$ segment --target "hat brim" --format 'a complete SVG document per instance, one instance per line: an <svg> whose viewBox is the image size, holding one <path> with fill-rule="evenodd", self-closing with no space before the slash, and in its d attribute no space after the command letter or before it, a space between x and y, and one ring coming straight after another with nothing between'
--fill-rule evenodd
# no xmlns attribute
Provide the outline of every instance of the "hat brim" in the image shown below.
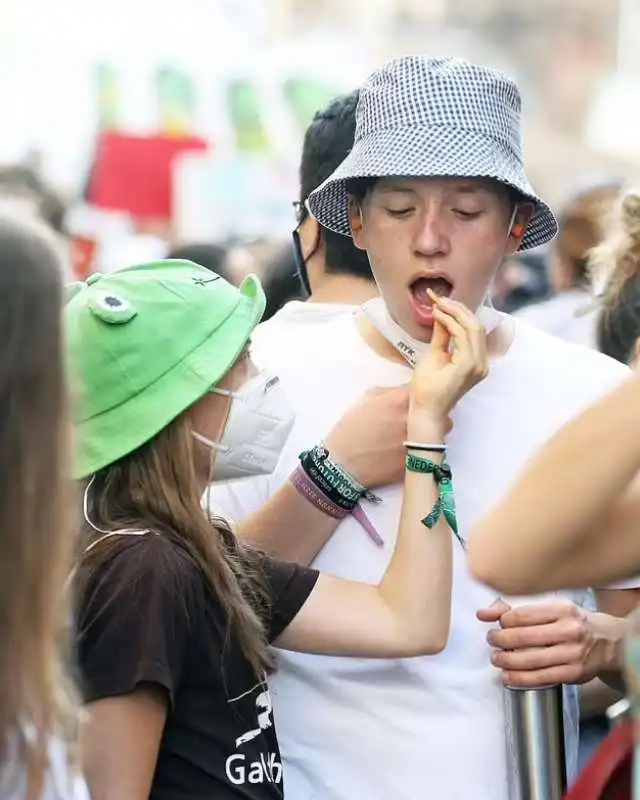
<svg viewBox="0 0 640 800"><path fill-rule="evenodd" d="M548 242L556 235L558 227L553 212L537 195L526 177L519 161L512 152L494 139L472 131L440 127L405 128L378 131L357 141L348 156L330 177L310 194L307 203L309 211L321 225L338 233L349 235L348 200L345 183L348 179L371 177L450 177L491 178L512 188L534 204L535 209L520 246L520 250L532 249Z"/></svg>
<svg viewBox="0 0 640 800"><path fill-rule="evenodd" d="M144 390L124 403L97 416L77 423L75 428L76 452L74 479L81 480L126 456L148 442L176 418L214 387L232 367L245 347L264 313L266 301L260 282L255 276L248 276L239 287L240 294L238 302L223 323L181 361Z"/></svg>

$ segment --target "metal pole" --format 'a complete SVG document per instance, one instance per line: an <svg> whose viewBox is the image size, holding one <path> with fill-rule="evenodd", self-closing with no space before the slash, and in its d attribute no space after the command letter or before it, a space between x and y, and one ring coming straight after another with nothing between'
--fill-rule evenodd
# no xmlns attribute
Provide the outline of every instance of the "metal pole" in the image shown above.
<svg viewBox="0 0 640 800"><path fill-rule="evenodd" d="M506 687L504 691L505 703L505 718L507 737L507 757L510 800L562 800L567 788L563 708L563 686L550 686L537 689L522 689Z"/></svg>

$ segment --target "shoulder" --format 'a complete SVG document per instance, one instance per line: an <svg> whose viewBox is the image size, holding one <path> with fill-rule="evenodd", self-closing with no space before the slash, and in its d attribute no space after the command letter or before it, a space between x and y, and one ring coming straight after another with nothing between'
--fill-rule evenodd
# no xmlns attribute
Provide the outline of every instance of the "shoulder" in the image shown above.
<svg viewBox="0 0 640 800"><path fill-rule="evenodd" d="M94 541L92 549L84 558L78 572L80 622L87 623L93 615L110 607L141 610L146 607L164 607L179 598L190 605L197 601L204 578L196 561L187 551L161 534L151 532L141 535L124 534Z"/></svg>
<svg viewBox="0 0 640 800"><path fill-rule="evenodd" d="M538 372L545 377L550 391L555 381L558 386L591 387L598 393L605 393L631 375L629 367L587 346L566 341L537 328L527 322L515 318L516 332L516 340L514 344L520 362L529 372Z"/></svg>

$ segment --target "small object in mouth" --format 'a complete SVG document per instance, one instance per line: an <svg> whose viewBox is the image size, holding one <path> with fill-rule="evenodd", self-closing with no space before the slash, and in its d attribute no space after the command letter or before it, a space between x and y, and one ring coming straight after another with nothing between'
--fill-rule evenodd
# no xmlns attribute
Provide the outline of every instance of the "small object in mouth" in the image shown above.
<svg viewBox="0 0 640 800"><path fill-rule="evenodd" d="M411 291L418 302L431 304L436 299L440 299L449 297L453 288L450 282L446 279L441 277L428 278L425 277L416 279L411 286Z"/></svg>

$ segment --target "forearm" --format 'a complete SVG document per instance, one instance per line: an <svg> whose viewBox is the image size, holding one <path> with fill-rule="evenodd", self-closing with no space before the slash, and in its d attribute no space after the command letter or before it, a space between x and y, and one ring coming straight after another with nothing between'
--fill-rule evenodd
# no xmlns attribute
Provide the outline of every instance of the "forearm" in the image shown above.
<svg viewBox="0 0 640 800"><path fill-rule="evenodd" d="M452 542L454 535L443 513L433 527L429 528L422 522L433 509L440 496L438 485L432 474L423 474L406 470L401 514L396 545L389 565L378 588L382 598L409 632L409 638L414 638L421 652L437 652L445 646L450 626L452 572ZM443 432L440 427L424 421L417 425L409 421L409 440L436 443L443 441ZM435 453L419 453L440 465L444 460L444 455Z"/></svg>
<svg viewBox="0 0 640 800"><path fill-rule="evenodd" d="M237 534L244 540L259 548L273 557L307 566L311 563L336 529L340 521L317 508L300 495L293 485L287 482L270 498L267 503L238 526Z"/></svg>
<svg viewBox="0 0 640 800"><path fill-rule="evenodd" d="M473 531L469 543L469 565L478 578L503 592L514 594L559 588L559 580L568 585L585 585L583 573L574 575L575 559L579 557L583 570L596 563L593 558L605 557L604 568L616 559L609 537L611 530L608 513L640 468L640 436L635 435L640 421L640 378L634 378L564 427L533 459L503 501L488 514ZM635 547L640 556L640 543ZM607 530L607 539L601 534Z"/></svg>

